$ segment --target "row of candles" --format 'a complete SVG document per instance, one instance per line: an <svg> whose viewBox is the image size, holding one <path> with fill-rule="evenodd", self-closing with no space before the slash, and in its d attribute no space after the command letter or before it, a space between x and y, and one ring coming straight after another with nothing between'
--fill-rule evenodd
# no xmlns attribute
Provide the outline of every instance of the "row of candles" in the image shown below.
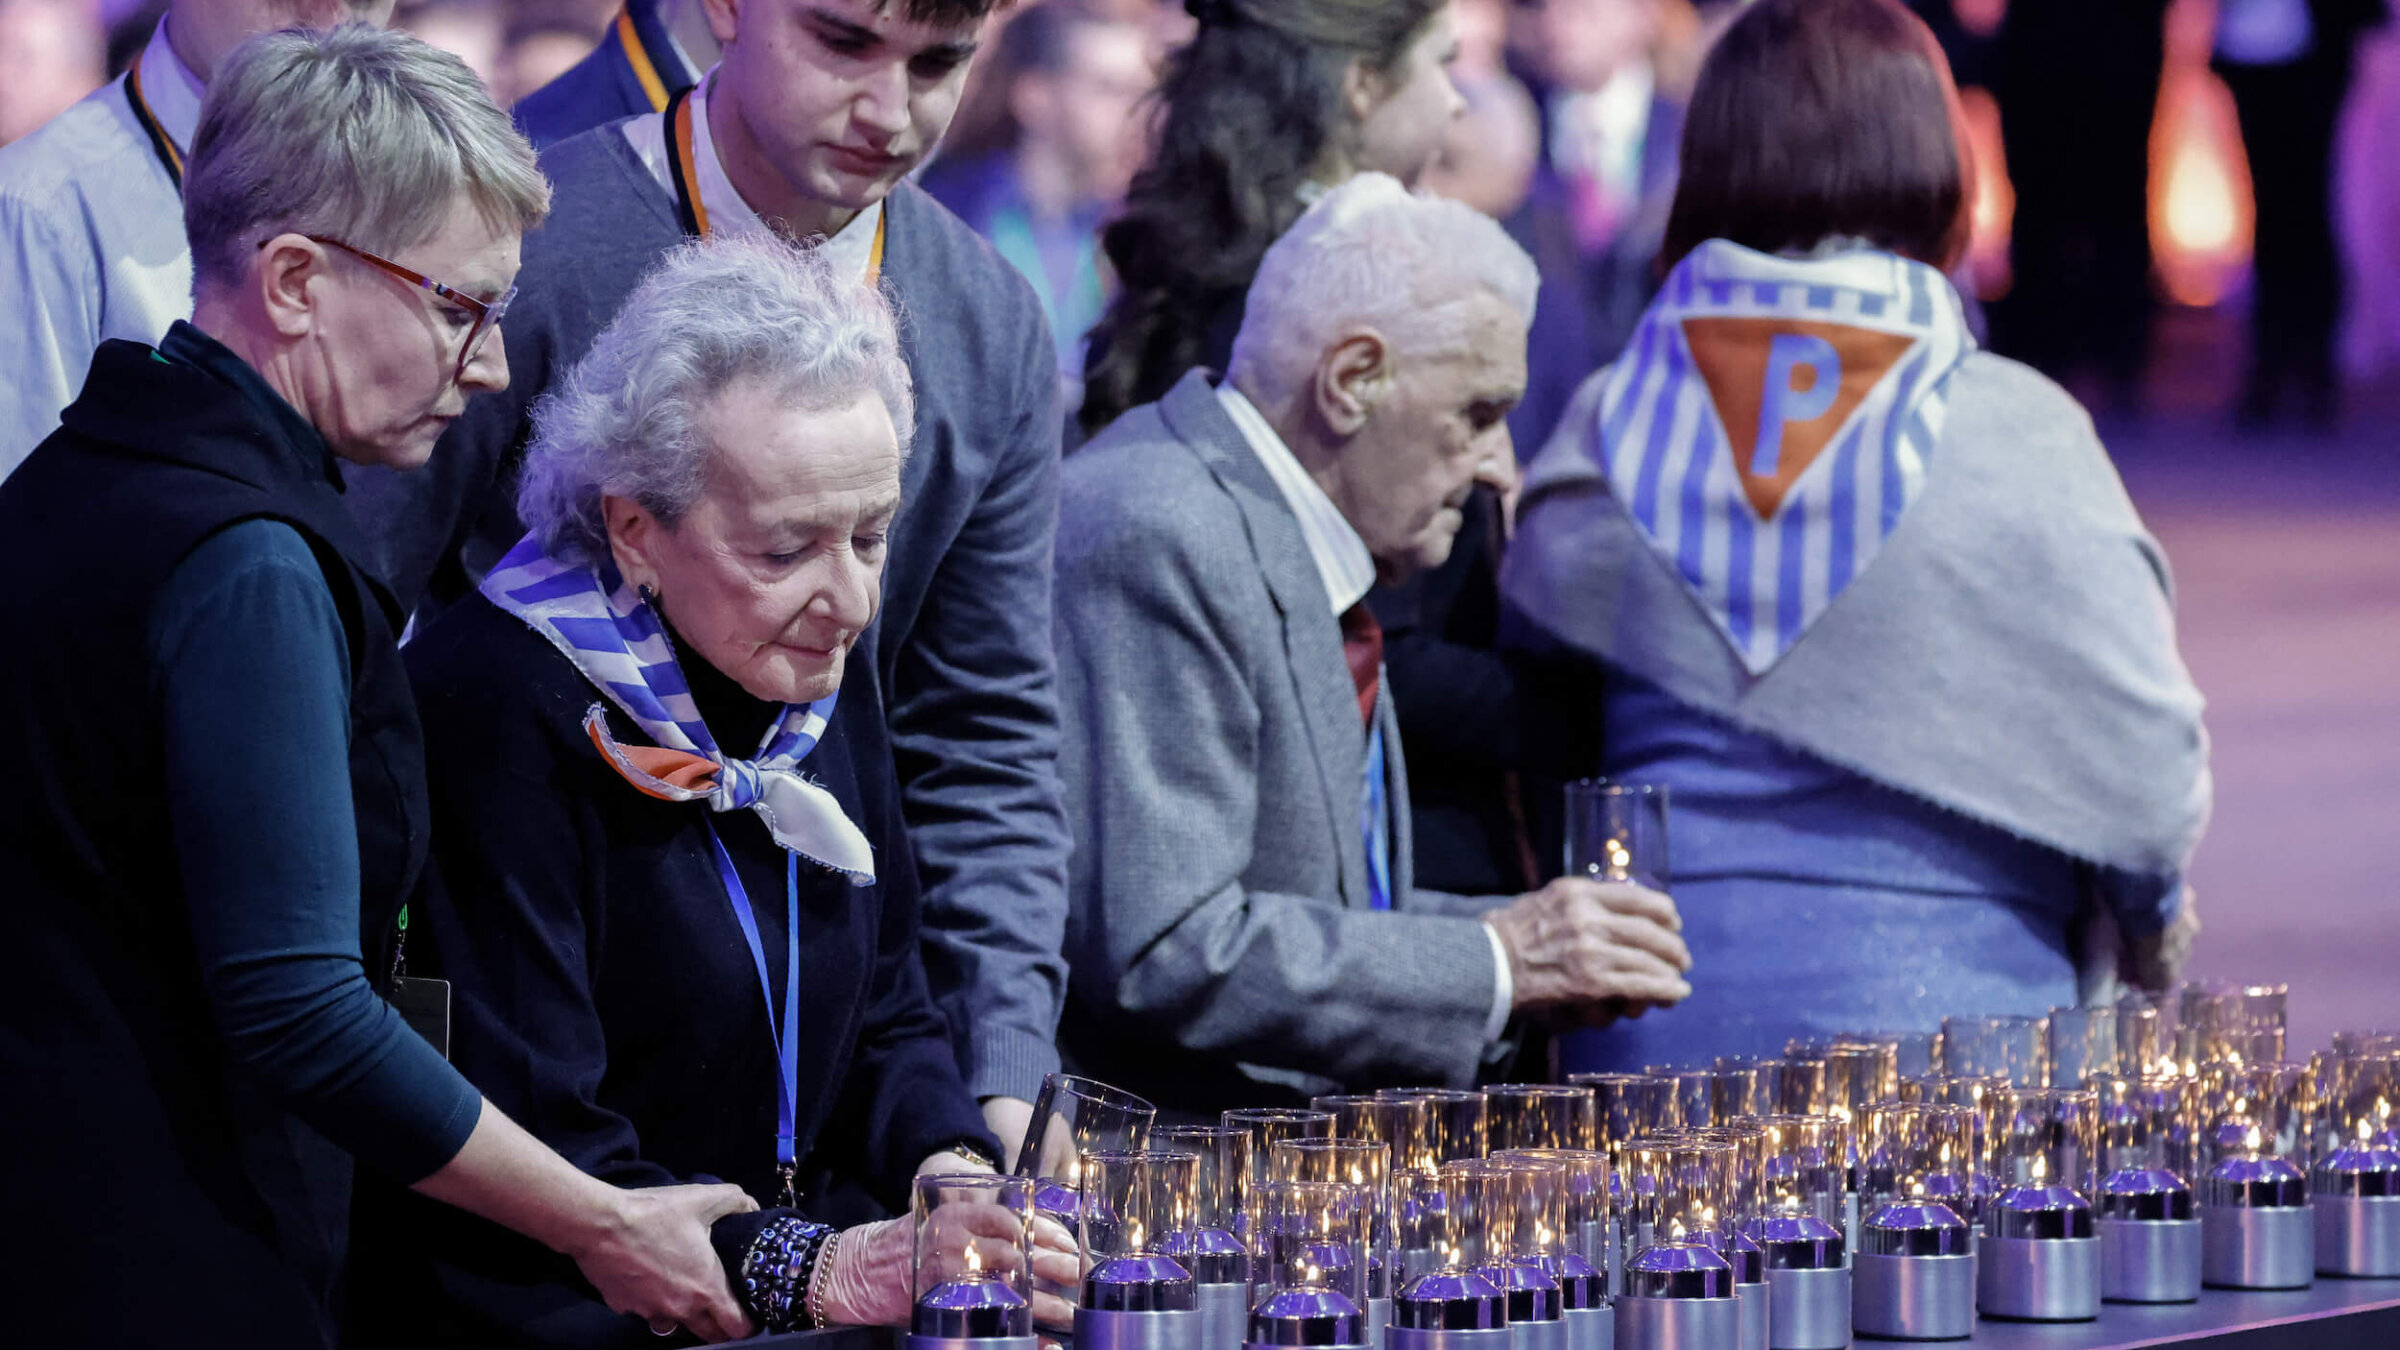
<svg viewBox="0 0 2400 1350"><path fill-rule="evenodd" d="M1071 1300L1080 1350L1233 1350L1234 1345L1362 1346L1393 1350L1650 1350L1832 1350L1859 1334L1930 1340L1971 1336L1977 1315L2084 1321L2110 1301L2189 1302L2203 1283L2288 1288L2325 1273L2400 1278L2400 1033L2346 1033L2308 1063L2285 1062L2282 988L2190 986L2167 1008L2139 1001L2036 1018L1950 1018L1939 1033L1859 1034L1788 1045L1784 1056L1472 1090L1406 1089L1316 1098L1309 1109L1227 1111L1217 1125L1156 1125L1148 1103L1098 1083L1058 1075L1045 1086L1017 1176L920 1180L916 1350L1031 1350L988 1343L1031 1336L1031 1232L1045 1220L1073 1231L1084 1275ZM944 1220L973 1213L986 1240L959 1248ZM979 1255L994 1231L1019 1234L1024 1252Z"/></svg>

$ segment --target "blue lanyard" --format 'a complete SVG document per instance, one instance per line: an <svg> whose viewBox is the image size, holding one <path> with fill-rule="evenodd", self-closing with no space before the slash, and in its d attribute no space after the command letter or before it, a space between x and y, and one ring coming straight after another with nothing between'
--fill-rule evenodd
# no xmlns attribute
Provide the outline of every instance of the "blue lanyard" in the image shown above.
<svg viewBox="0 0 2400 1350"><path fill-rule="evenodd" d="M776 1000L754 911L729 854L711 820L707 826L721 878L750 951L764 998L770 1034L777 1049L779 1082L776 1157L782 1192L779 1203L787 1207L795 1206L797 1038L796 1034L799 949L798 936L797 855L787 853L787 966L780 1028L776 1016Z"/></svg>

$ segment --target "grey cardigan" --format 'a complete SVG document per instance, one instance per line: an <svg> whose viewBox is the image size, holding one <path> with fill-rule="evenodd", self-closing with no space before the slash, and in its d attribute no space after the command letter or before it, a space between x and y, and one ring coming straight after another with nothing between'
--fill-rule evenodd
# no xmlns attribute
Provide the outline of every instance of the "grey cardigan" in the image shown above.
<svg viewBox="0 0 2400 1350"><path fill-rule="evenodd" d="M1032 289L962 222L909 182L887 196L884 283L900 320L902 348L914 379L917 423L884 578L882 609L854 668L874 671L877 691L854 678L845 699L880 693L887 709L912 847L924 890L925 965L934 994L958 1034L969 1090L1031 1097L1057 1062L1053 1034L1066 979L1059 953L1067 840L1054 773L1057 715L1048 633L1060 426L1053 345ZM535 399L581 357L658 256L683 242L669 194L630 150L620 122L555 144L540 161L555 188L551 218L525 239L519 298L503 330L513 381L506 392L475 399L420 473L359 475L351 502L378 536L402 602L454 603L520 536L512 490Z"/></svg>
<svg viewBox="0 0 2400 1350"><path fill-rule="evenodd" d="M1183 1113L1383 1084L1470 1081L1481 1059L1497 981L1489 939L1474 915L1495 902L1412 891L1405 768L1388 688L1375 709L1387 748L1387 800L1399 805L1392 828L1394 913L1369 910L1359 788L1367 747L1336 618L1294 516L1200 372L1190 373L1158 403L1132 410L1064 464L1058 549L1057 640L1063 714L1061 772L1075 844L1069 870L1071 994L1060 1037L1070 1063Z"/></svg>

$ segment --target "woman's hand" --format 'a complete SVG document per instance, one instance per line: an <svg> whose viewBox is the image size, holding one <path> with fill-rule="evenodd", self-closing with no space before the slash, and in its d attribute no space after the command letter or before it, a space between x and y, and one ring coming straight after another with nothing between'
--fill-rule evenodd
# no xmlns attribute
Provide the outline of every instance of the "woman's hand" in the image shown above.
<svg viewBox="0 0 2400 1350"><path fill-rule="evenodd" d="M946 1150L928 1156L915 1171L916 1176L971 1174L992 1174L997 1170L985 1162L958 1153Z"/></svg>
<svg viewBox="0 0 2400 1350"><path fill-rule="evenodd" d="M893 1219L844 1230L829 1259L821 1259L811 1279L811 1290L829 1323L899 1326L908 1323L913 1300L913 1238L909 1219ZM950 1279L970 1270L1014 1272L1021 1260L1018 1235L1022 1218L1001 1205L954 1202L938 1209L929 1225L934 1279ZM1080 1266L1071 1237L1057 1223L1037 1218L1034 1222L1034 1275L1070 1289L1080 1279ZM1062 1327L1072 1325L1073 1305L1063 1298L1037 1289L1032 1300L1036 1322Z"/></svg>
<svg viewBox="0 0 2400 1350"><path fill-rule="evenodd" d="M612 1311L640 1316L656 1327L680 1324L708 1342L745 1339L755 1330L734 1296L710 1239L711 1226L719 1218L756 1209L755 1202L737 1186L717 1184L618 1190L618 1215L580 1246L566 1250Z"/></svg>

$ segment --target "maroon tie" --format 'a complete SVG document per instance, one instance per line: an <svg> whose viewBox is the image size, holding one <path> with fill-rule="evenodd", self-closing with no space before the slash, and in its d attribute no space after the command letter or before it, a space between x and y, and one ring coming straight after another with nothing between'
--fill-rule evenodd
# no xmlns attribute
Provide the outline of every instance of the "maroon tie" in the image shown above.
<svg viewBox="0 0 2400 1350"><path fill-rule="evenodd" d="M1339 620L1344 642L1345 655L1358 697L1362 724L1372 726L1383 651L1383 633L1375 616L1363 600L1343 613Z"/></svg>

